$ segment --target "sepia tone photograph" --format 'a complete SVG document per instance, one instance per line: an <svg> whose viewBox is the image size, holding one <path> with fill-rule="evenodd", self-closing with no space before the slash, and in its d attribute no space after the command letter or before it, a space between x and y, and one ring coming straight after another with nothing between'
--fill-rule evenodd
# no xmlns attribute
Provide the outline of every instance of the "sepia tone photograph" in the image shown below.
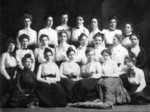
<svg viewBox="0 0 150 112"><path fill-rule="evenodd" d="M128 112L146 112L150 111L150 29L150 0L0 0L0 112L74 112Z"/></svg>

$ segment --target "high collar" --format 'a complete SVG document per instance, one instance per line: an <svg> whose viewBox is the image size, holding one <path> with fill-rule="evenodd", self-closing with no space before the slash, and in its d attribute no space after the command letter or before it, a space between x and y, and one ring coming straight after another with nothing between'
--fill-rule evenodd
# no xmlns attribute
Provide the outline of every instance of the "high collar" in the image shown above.
<svg viewBox="0 0 150 112"><path fill-rule="evenodd" d="M75 27L78 29L83 29L84 28L83 23L82 25Z"/></svg>

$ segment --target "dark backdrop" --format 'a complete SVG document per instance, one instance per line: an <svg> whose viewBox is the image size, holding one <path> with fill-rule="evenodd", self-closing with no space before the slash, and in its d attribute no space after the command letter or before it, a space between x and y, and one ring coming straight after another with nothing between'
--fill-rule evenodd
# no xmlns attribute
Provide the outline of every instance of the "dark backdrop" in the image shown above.
<svg viewBox="0 0 150 112"><path fill-rule="evenodd" d="M85 14L86 18L85 26L90 30L90 19L92 16L96 16L100 19L100 23L99 25L100 29L109 27L107 21L108 17L112 15L116 15L119 19L118 28L122 29L123 31L123 27L126 22L132 22L134 25L134 29L135 33L139 34L141 38L140 39L140 44L146 49L148 57L150 57L149 48L150 50L150 0L1 0L0 7L0 27L0 43L1 41L0 53L4 52L5 50L4 44L6 39L10 36L14 37L15 39L18 31L19 30L23 28L22 21L22 16L24 13L28 13L32 14L33 18L32 26L31 27L37 31L42 28L44 27L43 19L46 14L51 14L54 18L54 24L53 28L54 28L60 24L60 14L63 12L69 12L69 25L73 27L75 26L75 18L78 13L82 13ZM148 58L148 63L150 63L150 58Z"/></svg>

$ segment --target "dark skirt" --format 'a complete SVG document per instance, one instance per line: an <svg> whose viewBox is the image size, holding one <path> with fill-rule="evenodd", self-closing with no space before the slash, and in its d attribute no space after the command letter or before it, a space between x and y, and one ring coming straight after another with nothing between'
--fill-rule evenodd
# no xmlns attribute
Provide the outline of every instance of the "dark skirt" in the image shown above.
<svg viewBox="0 0 150 112"><path fill-rule="evenodd" d="M98 98L98 94L96 90L96 86L99 79L89 78L85 79L84 79L77 82L74 86L72 90L72 94L73 98L72 96L73 103L79 102L92 101Z"/></svg>
<svg viewBox="0 0 150 112"><path fill-rule="evenodd" d="M110 101L114 104L125 104L130 102L130 97L125 88L124 88L120 78L103 77L102 77L98 82L97 88L99 92L99 96L100 98L103 102Z"/></svg>
<svg viewBox="0 0 150 112"><path fill-rule="evenodd" d="M38 81L37 86L35 90L36 96L38 97L40 106L45 107L63 107L67 105L65 95L65 93L63 89L59 83L53 84L49 84L51 85L44 83L39 82Z"/></svg>
<svg viewBox="0 0 150 112"><path fill-rule="evenodd" d="M72 79L68 78L61 78L61 82L60 80L61 85L63 88L65 92L67 102L70 103L72 102L72 95L71 91L73 87L76 83L78 81L73 81Z"/></svg>

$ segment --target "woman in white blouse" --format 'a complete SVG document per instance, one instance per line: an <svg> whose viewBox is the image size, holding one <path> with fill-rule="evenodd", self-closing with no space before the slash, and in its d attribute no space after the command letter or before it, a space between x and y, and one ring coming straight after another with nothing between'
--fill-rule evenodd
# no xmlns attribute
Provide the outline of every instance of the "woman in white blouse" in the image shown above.
<svg viewBox="0 0 150 112"><path fill-rule="evenodd" d="M56 63L59 67L61 63L68 60L68 58L66 54L66 52L71 45L67 44L68 34L67 35L66 30L65 32L64 30L60 32L59 35L59 46L58 44L55 48L55 57ZM72 47L76 48L73 46L72 46Z"/></svg>
<svg viewBox="0 0 150 112"><path fill-rule="evenodd" d="M76 53L74 49L71 47L69 47L66 53L69 59L68 61L64 62L60 65L61 80L61 84L64 89L66 93L66 97L68 102L71 102L72 100L72 96L71 92L72 88L76 82L80 79L80 68L78 64L76 63L75 62L75 53Z"/></svg>
<svg viewBox="0 0 150 112"><path fill-rule="evenodd" d="M102 32L104 35L105 40L105 44L107 48L111 48L113 45L113 38L115 34L119 34L122 35L122 31L118 29L117 30L117 26L118 20L116 16L113 16L109 18L109 29L103 29Z"/></svg>
<svg viewBox="0 0 150 112"><path fill-rule="evenodd" d="M33 59L33 64L31 70L32 72L34 70L35 64L35 60L34 55L32 50L28 49L29 37L28 35L24 34L23 34L19 37L19 41L21 44L21 48L16 51L16 58L18 67L23 70L24 68L23 63L22 65L22 61L21 61L25 54L29 54L27 53L31 54L31 55Z"/></svg>
<svg viewBox="0 0 150 112"><path fill-rule="evenodd" d="M146 86L146 83L143 70L138 68L135 66L136 60L136 58L134 54L132 53L130 53L129 56L125 57L125 63L127 67L126 69L127 71L126 75L125 73L124 76L126 76L126 80L127 78L126 82L123 83L126 84L126 88L130 94L131 98L131 104L137 104L135 105L142 104L146 104L150 103L150 97L148 97L145 90L144 90Z"/></svg>
<svg viewBox="0 0 150 112"><path fill-rule="evenodd" d="M45 48L44 52L44 56L46 60L44 63L40 64L38 69L37 76L37 82L38 80L36 92L38 97L40 101L39 101L41 106L47 107L51 107L66 106L66 101L65 94L63 89L60 85L59 83L60 81L60 72L58 67L53 61L52 63L53 54L52 50L48 48Z"/></svg>
<svg viewBox="0 0 150 112"><path fill-rule="evenodd" d="M49 15L48 14L45 18L46 25L45 28L41 29L38 34L38 43L40 46L40 40L39 39L42 34L48 35L49 39L48 38L49 42L49 45L54 48L57 44L58 46L58 40L57 33L53 28L52 30L53 22L53 17Z"/></svg>
<svg viewBox="0 0 150 112"><path fill-rule="evenodd" d="M20 49L21 45L21 42L20 44L19 37L23 34L25 34L29 36L29 43L28 48L34 50L34 49L37 45L37 32L35 30L31 29L31 27L32 19L33 19L31 15L29 14L24 14L23 19L24 25L24 29L20 30L19 30L17 38L17 44Z"/></svg>
<svg viewBox="0 0 150 112"><path fill-rule="evenodd" d="M0 62L0 86L1 94L0 92L1 97L4 93L9 92L11 92L11 88L13 85L12 83L14 78L17 64L17 61L15 57L15 44L14 40L10 39L8 39L6 43L7 51L1 55Z"/></svg>
<svg viewBox="0 0 150 112"><path fill-rule="evenodd" d="M78 81L74 86L72 92L73 90L73 102L77 102L92 101L98 98L97 93L95 89L96 85L97 85L97 81L98 81L102 74L102 70L101 65L99 62L95 62L94 57L95 56L93 48L88 48L86 51L87 60L88 60L86 64L84 65L82 65L81 70L81 76L82 80Z"/></svg>
<svg viewBox="0 0 150 112"><path fill-rule="evenodd" d="M102 64L103 60L101 53L104 49L105 49L107 48L103 47L103 44L102 46L104 39L104 35L99 32L95 34L93 38L94 40L94 49L95 57L95 61L101 62Z"/></svg>
<svg viewBox="0 0 150 112"><path fill-rule="evenodd" d="M92 46L90 47L94 46L94 35L98 33L98 32L102 33L101 32L98 27L99 23L98 25L98 19L95 17L94 16L91 20L91 25L92 31L89 35L88 40L88 46Z"/></svg>
<svg viewBox="0 0 150 112"><path fill-rule="evenodd" d="M116 62L111 59L111 53L109 49L106 49L102 51L102 55L104 59L104 63L102 65L102 76L98 82L97 89L98 87L99 95L100 99L105 102L110 101L114 104L122 104L130 102L130 98L127 92L124 88L122 83L119 77L119 72L118 67Z"/></svg>

